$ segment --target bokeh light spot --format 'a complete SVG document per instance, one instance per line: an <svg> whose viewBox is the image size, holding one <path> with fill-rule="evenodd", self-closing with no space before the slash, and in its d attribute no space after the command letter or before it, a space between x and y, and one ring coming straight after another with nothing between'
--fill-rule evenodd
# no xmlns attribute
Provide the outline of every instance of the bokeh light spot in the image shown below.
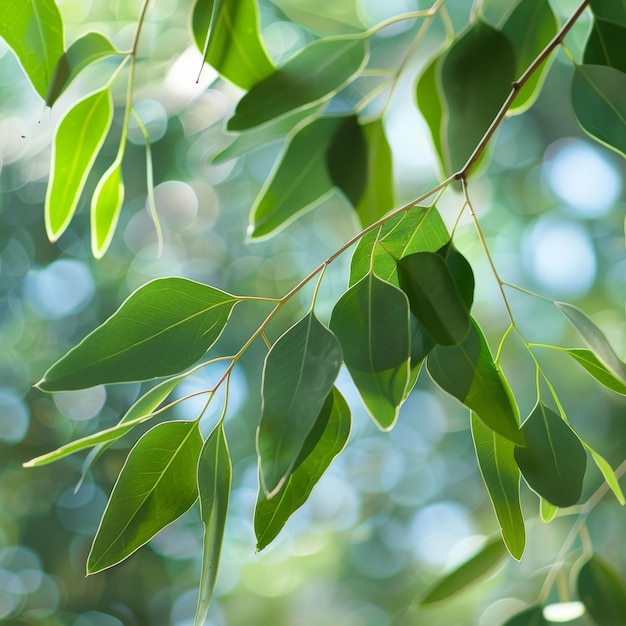
<svg viewBox="0 0 626 626"><path fill-rule="evenodd" d="M55 392L52 396L57 407L63 414L72 419L78 421L84 421L92 418L100 412L106 401L106 391L104 386L101 385L84 390Z"/></svg>
<svg viewBox="0 0 626 626"><path fill-rule="evenodd" d="M6 443L15 444L21 441L25 436L27 432L29 424L29 419L28 412L24 403L21 398L11 392L0 390L0 440Z"/></svg>

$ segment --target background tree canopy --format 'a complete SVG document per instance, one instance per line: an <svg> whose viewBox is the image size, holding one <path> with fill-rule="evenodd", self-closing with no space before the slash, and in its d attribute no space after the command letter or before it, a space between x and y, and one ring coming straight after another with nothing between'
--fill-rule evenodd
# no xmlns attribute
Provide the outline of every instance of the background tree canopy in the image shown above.
<svg viewBox="0 0 626 626"><path fill-rule="evenodd" d="M538 625L556 622L617 626L626 614L623 490L626 392L624 301L626 286L623 185L626 150L626 3L622 0L392 1L240 0L86 3L73 0L5 0L0 15L0 289L0 459L0 620L15 624L84 625L157 624Z"/></svg>

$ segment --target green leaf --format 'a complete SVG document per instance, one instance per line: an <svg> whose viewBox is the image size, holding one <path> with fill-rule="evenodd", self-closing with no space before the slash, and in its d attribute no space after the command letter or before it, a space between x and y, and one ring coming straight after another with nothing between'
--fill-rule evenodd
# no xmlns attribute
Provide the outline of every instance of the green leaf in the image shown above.
<svg viewBox="0 0 626 626"><path fill-rule="evenodd" d="M138 381L176 374L194 364L219 338L238 299L232 295L212 287L182 278L165 278L154 280L136 290L106 322L94 330L49 369L37 386L44 391L53 391L79 389L107 383Z"/></svg>
<svg viewBox="0 0 626 626"><path fill-rule="evenodd" d="M438 344L448 346L459 344L468 334L470 327L470 319L468 310L457 288L456 283L444 259L439 254L430 252L419 252L401 258L398 262L398 273L400 286L408 297L412 312L425 327Z"/></svg>
<svg viewBox="0 0 626 626"><path fill-rule="evenodd" d="M508 38L512 45L516 60L515 77L520 78L525 71L533 62L557 33L558 27L558 22L547 0L521 0L510 14L502 28L502 33ZM554 55L549 55L540 68L531 75L516 97L508 113L513 115L522 113L532 106L538 97L552 62Z"/></svg>
<svg viewBox="0 0 626 626"><path fill-rule="evenodd" d="M510 92L515 75L515 58L513 48L507 37L482 21L477 21L450 47L443 60L441 68L441 79L443 100L447 111L444 150L447 155L447 174L462 168L491 124Z"/></svg>
<svg viewBox="0 0 626 626"><path fill-rule="evenodd" d="M315 41L291 58L273 73L252 87L243 97L238 104L234 115L228 122L228 130L241 130L262 124L291 111L329 98L356 77L364 67L368 54L367 41L362 36L332 38Z"/></svg>
<svg viewBox="0 0 626 626"><path fill-rule="evenodd" d="M476 322L472 320L469 333L463 342L453 347L436 346L427 358L428 372L435 383L470 409L490 428L505 438L519 444L524 444L524 438L518 427L518 413L507 382L502 372L494 362L484 335Z"/></svg>
<svg viewBox="0 0 626 626"><path fill-rule="evenodd" d="M405 399L409 375L410 340L409 333L409 306L406 296L396 287L370 273L346 292L335 305L330 322L330 328L340 341L343 351L343 359L368 412L381 430L390 430L396 422L400 406Z"/></svg>
<svg viewBox="0 0 626 626"><path fill-rule="evenodd" d="M540 514L541 520L545 523L549 523L556 515L558 511L558 507L555 506L549 502L544 498L540 497Z"/></svg>
<svg viewBox="0 0 626 626"><path fill-rule="evenodd" d="M543 608L540 606L534 606L510 618L503 626L550 626L550 623L543 617Z"/></svg>
<svg viewBox="0 0 626 626"><path fill-rule="evenodd" d="M465 257L456 249L451 240L436 252L444 261L452 277L461 300L468 311L472 308L474 297L475 281L472 267Z"/></svg>
<svg viewBox="0 0 626 626"><path fill-rule="evenodd" d="M583 62L588 65L604 65L612 67L622 72L626 72L626 57L623 52L622 44L626 37L626 26L621 26L612 22L597 18L593 20L591 30L584 51Z"/></svg>
<svg viewBox="0 0 626 626"><path fill-rule="evenodd" d="M596 356L591 350L585 349L564 349L564 351L577 361L583 367L599 382L609 389L621 395L626 395L626 384L617 378Z"/></svg>
<svg viewBox="0 0 626 626"><path fill-rule="evenodd" d="M17 57L31 83L41 98L45 100L58 60L64 52L64 39L62 18L54 0L3 0L0 16L0 37L4 38Z"/></svg>
<svg viewBox="0 0 626 626"><path fill-rule="evenodd" d="M572 83L571 97L573 109L579 123L583 130L599 142L615 150L626 157L626 74L614 68L601 65L576 65Z"/></svg>
<svg viewBox="0 0 626 626"><path fill-rule="evenodd" d="M202 568L199 595L194 623L195 626L202 626L206 619L217 577L231 489L231 462L222 422L212 432L204 444L199 459L197 471L197 478L201 517L204 529Z"/></svg>
<svg viewBox="0 0 626 626"><path fill-rule="evenodd" d="M526 481L532 489L555 506L566 507L577 503L581 495L587 460L585 450L581 442L566 422L540 401L522 425L522 431L525 436L526 447L515 447L515 458Z"/></svg>
<svg viewBox="0 0 626 626"><path fill-rule="evenodd" d="M524 522L520 500L520 472L514 457L514 444L489 428L472 412L471 421L472 434L479 467L497 517L503 541L508 551L516 560L520 560L524 551L526 538Z"/></svg>
<svg viewBox="0 0 626 626"><path fill-rule="evenodd" d="M110 41L106 36L96 32L89 32L72 43L59 59L45 97L46 105L51 107L63 92L83 69L96 62L109 56L122 54Z"/></svg>
<svg viewBox="0 0 626 626"><path fill-rule="evenodd" d="M294 469L279 491L269 501L260 487L254 514L254 524L258 552L266 547L279 533L290 516L306 502L312 490L333 461L345 447L350 433L351 419L349 407L337 389L333 387L323 406L304 444Z"/></svg>
<svg viewBox="0 0 626 626"><path fill-rule="evenodd" d="M623 626L626 610L626 585L614 567L598 556L594 554L582 567L577 578L577 587L578 595L596 624L600 626Z"/></svg>
<svg viewBox="0 0 626 626"><path fill-rule="evenodd" d="M259 457L261 484L268 498L273 497L289 477L307 438L338 374L342 359L341 347L336 337L310 313L285 332L270 349L264 364L262 388L262 413L257 433L257 446Z"/></svg>
<svg viewBox="0 0 626 626"><path fill-rule="evenodd" d="M626 504L626 500L616 475L610 464L587 443L583 442L588 451L590 452L596 465L602 474L605 481L612 491L619 503L623 506Z"/></svg>
<svg viewBox="0 0 626 626"><path fill-rule="evenodd" d="M507 553L506 549L499 535L488 542L474 555L455 569L438 580L424 595L419 602L420 607L445 600L469 587L493 571L501 562Z"/></svg>
<svg viewBox="0 0 626 626"><path fill-rule="evenodd" d="M595 17L626 27L626 0L591 0L590 5L592 11Z"/></svg>
<svg viewBox="0 0 626 626"><path fill-rule="evenodd" d="M440 81L442 61L445 55L440 53L432 59L420 76L416 85L416 99L417 105L429 128L435 149L440 161L445 168L445 162L442 144L442 131L444 115L444 111L442 103L441 86Z"/></svg>
<svg viewBox="0 0 626 626"><path fill-rule="evenodd" d="M252 206L249 220L248 235L253 239L269 236L321 202L334 190L334 184L329 175L325 155L332 137L344 118L340 117L322 117L299 129L287 142L282 154Z"/></svg>
<svg viewBox="0 0 626 626"><path fill-rule="evenodd" d="M106 88L87 96L72 107L61 121L56 131L52 146L51 171L45 201L45 221L48 238L53 242L57 240L68 226L71 220L91 169L111 125L113 114L113 104L110 89Z"/></svg>
<svg viewBox="0 0 626 626"><path fill-rule="evenodd" d="M554 302L555 306L565 315L578 331L591 350L598 361L602 364L621 382L626 384L626 363L619 358L611 345L603 333L588 316L579 309L570 304L561 302Z"/></svg>
<svg viewBox="0 0 626 626"><path fill-rule="evenodd" d="M202 439L197 425L194 421L161 423L143 435L131 451L117 479L93 542L87 564L87 574L94 574L121 562L154 537L158 532L178 518L190 508L197 498L196 469L202 445Z"/></svg>
<svg viewBox="0 0 626 626"><path fill-rule="evenodd" d="M98 259L102 258L111 243L119 217L124 197L124 187L121 170L122 162L121 158L117 158L100 179L96 186L91 203L91 247L94 258Z"/></svg>
<svg viewBox="0 0 626 626"><path fill-rule="evenodd" d="M238 0L198 0L194 6L191 19L191 28L196 45L203 53L205 62L209 64L221 75L243 89L249 89L274 71L274 66L265 49L259 31L259 18L257 1L242 2Z"/></svg>

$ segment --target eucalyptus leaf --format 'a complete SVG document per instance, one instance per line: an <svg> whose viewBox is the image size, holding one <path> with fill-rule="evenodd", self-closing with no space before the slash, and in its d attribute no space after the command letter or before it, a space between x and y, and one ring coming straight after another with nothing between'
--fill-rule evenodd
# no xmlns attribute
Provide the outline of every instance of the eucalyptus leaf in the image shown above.
<svg viewBox="0 0 626 626"><path fill-rule="evenodd" d="M590 7L596 18L600 18L613 23L626 27L626 0L590 0Z"/></svg>
<svg viewBox="0 0 626 626"><path fill-rule="evenodd" d="M445 161L442 143L442 130L444 126L444 111L442 103L441 86L441 64L445 55L443 53L435 56L427 65L421 74L416 85L416 103L429 128L435 149L441 164L445 167Z"/></svg>
<svg viewBox="0 0 626 626"><path fill-rule="evenodd" d="M626 73L626 56L624 54L622 45L626 37L626 26L621 26L612 22L597 18L593 22L584 51L583 62L588 65L604 65L612 67Z"/></svg>
<svg viewBox="0 0 626 626"><path fill-rule="evenodd" d="M540 606L533 606L515 615L507 620L502 626L552 626L543 616L543 608Z"/></svg>
<svg viewBox="0 0 626 626"><path fill-rule="evenodd" d="M541 520L545 523L549 523L556 515L558 511L558 507L552 504L544 498L540 496L540 516Z"/></svg>
<svg viewBox="0 0 626 626"><path fill-rule="evenodd" d="M179 373L196 362L219 338L238 299L230 294L212 287L182 278L163 278L151 281L134 292L110 318L88 335L50 368L36 386L45 391L81 389L101 384L145 380Z"/></svg>
<svg viewBox="0 0 626 626"><path fill-rule="evenodd" d="M577 581L578 596L593 619L598 626L622 626L626 612L626 584L614 567L599 556L594 554L582 567L578 574Z"/></svg>
<svg viewBox="0 0 626 626"><path fill-rule="evenodd" d="M122 164L121 158L117 158L103 175L97 184L91 202L91 244L93 256L97 259L102 258L111 243L119 217L124 197L124 187L121 168Z"/></svg>
<svg viewBox="0 0 626 626"><path fill-rule="evenodd" d="M202 445L202 439L196 423L179 421L159 424L142 436L131 451L118 477L106 507L88 557L87 574L94 574L121 562L154 537L158 532L178 518L190 508L197 499L196 469Z"/></svg>
<svg viewBox="0 0 626 626"><path fill-rule="evenodd" d="M621 380L601 362L591 350L585 349L564 349L563 351L567 353L583 367L599 382L609 389L621 395L626 395L626 383Z"/></svg>
<svg viewBox="0 0 626 626"><path fill-rule="evenodd" d="M584 442L585 446L590 453L596 465L600 471L605 481L614 494L619 503L623 506L626 504L626 500L614 470L608 462L588 444Z"/></svg>

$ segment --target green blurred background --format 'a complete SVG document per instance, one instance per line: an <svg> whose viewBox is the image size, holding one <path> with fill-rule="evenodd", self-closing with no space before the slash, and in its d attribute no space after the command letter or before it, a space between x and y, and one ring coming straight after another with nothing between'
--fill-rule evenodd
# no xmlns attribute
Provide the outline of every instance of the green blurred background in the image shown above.
<svg viewBox="0 0 626 626"><path fill-rule="evenodd" d="M32 387L49 365L110 314L131 291L154 277L180 275L240 294L279 297L360 229L346 201L337 194L270 241L245 243L248 209L281 148L280 141L218 166L209 159L231 141L223 126L241 93L205 67L196 85L202 58L191 45L187 24L191 3L159 0L149 9L141 40L134 104L152 139L157 204L166 242L161 256L146 204L145 152L140 131L134 127L124 161L126 201L112 248L101 262L90 257L87 200L58 244L51 245L44 234L43 207L54 125L78 97L106 81L116 65L105 60L85 73L50 111L43 107L5 43L0 42L0 621L15 624L95 626L192 624L200 566L201 524L195 507L122 565L85 579L86 556L113 482L136 435L110 448L75 494L84 458L80 455L41 469L22 469L22 462L73 439L115 423L143 389L137 384L45 395ZM494 576L444 606L417 610L413 600L439 573L464 559L498 528L475 464L466 410L434 389L424 372L392 433L380 433L367 417L344 371L338 383L353 409L353 431L347 448L271 547L256 555L252 520L257 484L253 439L260 408L261 345L253 345L234 374L226 427L234 463L233 490L218 584L208 623L212 626L259 624L278 626L496 625L535 599L573 520L565 517L546 525L538 520L538 499L523 487L529 542L521 565L510 560ZM539 101L527 114L505 121L496 137L489 169L470 183L470 192L502 279L582 307L603 328L620 354L625 354L624 160L581 135L568 101L571 62L559 51ZM279 63L315 36L351 31L421 6L414 0L338 0L260 0L263 35L272 58ZM439 180L429 134L414 105L413 79L444 37L438 19L407 68L385 113L385 123L393 151L398 205L419 195ZM540 356L576 429L615 466L623 460L626 404L622 398L600 388L574 363L544 350ZM89 29L105 33L122 50L130 46L140 2L59 0L68 43ZM473 227L464 217L455 242L473 264L477 277L476 315L495 348L509 321ZM558 312L542 300L511 291L511 303L526 340L570 346L582 345ZM624 511L607 495L588 520L594 548L625 574ZM534 366L521 344L508 341L502 362L525 417L535 402ZM409 21L387 29L371 40L376 67L396 68L420 25ZM217 350L231 355L268 313L268 304L250 303L237 309ZM347 284L348 253L328 268L316 310L324 321ZM308 309L311 294L308 290L269 327L272 340ZM451 226L464 200L450 189L438 205ZM183 384L179 395L206 387L221 372L209 368ZM457 31L466 23L471 7L467 0L446 3ZM106 168L116 150L122 109L97 163ZM585 16L566 42L577 59L590 22ZM376 84L362 79L330 106L338 109ZM202 407L188 400L165 417L192 420ZM597 470L589 468L584 498L601 484ZM552 5L562 20L578 3L560 0ZM508 3L491 1L488 9L494 17ZM375 115L384 100L376 99L365 113ZM581 551L577 542L568 562L574 564Z"/></svg>

